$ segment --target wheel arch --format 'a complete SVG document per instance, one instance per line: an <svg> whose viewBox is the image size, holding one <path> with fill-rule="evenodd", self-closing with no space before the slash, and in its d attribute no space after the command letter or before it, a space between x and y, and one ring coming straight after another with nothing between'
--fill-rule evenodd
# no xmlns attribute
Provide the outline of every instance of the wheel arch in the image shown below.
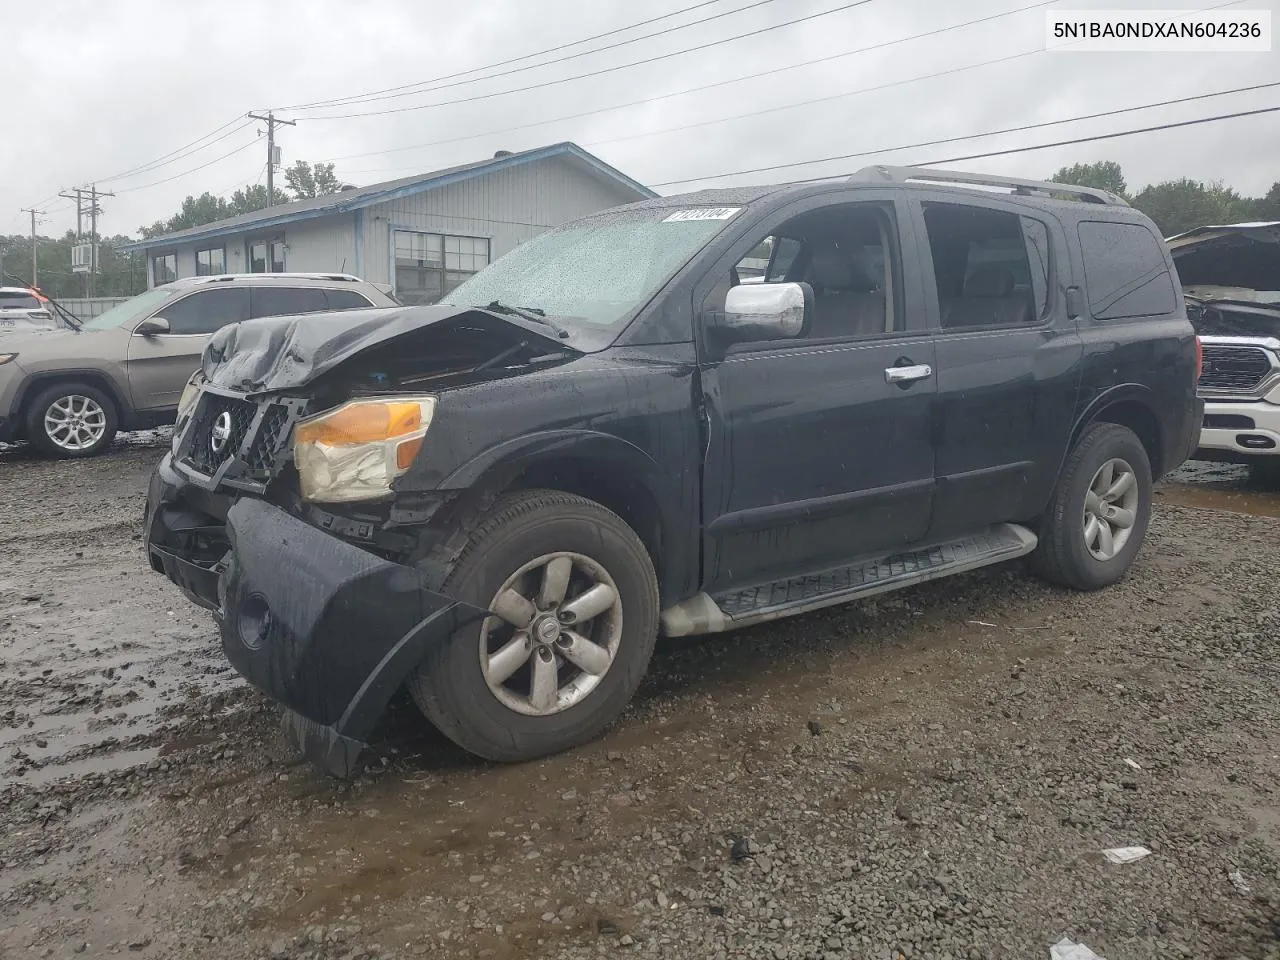
<svg viewBox="0 0 1280 960"><path fill-rule="evenodd" d="M696 573L696 540L687 540L692 523L682 524L678 518L696 514L696 504L684 504L677 479L666 477L652 457L635 445L616 436L588 430L563 430L535 434L491 448L457 469L442 483L440 488L462 492L461 500L471 511L488 504L502 494L531 489L557 490L591 499L617 515L639 536L654 566L662 602L695 588L688 583Z"/></svg>
<svg viewBox="0 0 1280 960"><path fill-rule="evenodd" d="M1154 395L1150 389L1138 384L1126 384L1112 387L1095 398L1077 420L1066 453L1073 449L1086 428L1095 423L1113 423L1130 429L1138 438L1147 454L1153 477L1158 478L1164 471L1168 447L1168 440L1164 426L1158 413Z"/></svg>
<svg viewBox="0 0 1280 960"><path fill-rule="evenodd" d="M120 385L108 373L92 368L80 368L41 372L30 375L20 388L15 403L15 416L24 423L31 404L35 397L44 390L59 383L82 382L102 390L115 406L117 421L122 427L132 416L131 407L125 399L127 395Z"/></svg>

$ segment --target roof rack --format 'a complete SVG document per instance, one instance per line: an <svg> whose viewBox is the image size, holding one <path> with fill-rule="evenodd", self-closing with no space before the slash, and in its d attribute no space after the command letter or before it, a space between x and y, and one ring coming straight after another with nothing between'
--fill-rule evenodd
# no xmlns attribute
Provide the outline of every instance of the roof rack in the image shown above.
<svg viewBox="0 0 1280 960"><path fill-rule="evenodd" d="M896 182L923 181L1009 188L1014 194L1026 196L1034 194L1055 195L1070 195L1086 202L1123 206L1129 206L1123 198L1101 189L1044 181L957 172L930 168L876 165L863 168L849 177L850 182Z"/></svg>
<svg viewBox="0 0 1280 960"><path fill-rule="evenodd" d="M351 282L361 282L360 278L354 275L343 273L309 272L270 272L268 273L248 273L213 275L190 278L183 278L206 282L222 282L240 279L253 278L310 279L317 280Z"/></svg>

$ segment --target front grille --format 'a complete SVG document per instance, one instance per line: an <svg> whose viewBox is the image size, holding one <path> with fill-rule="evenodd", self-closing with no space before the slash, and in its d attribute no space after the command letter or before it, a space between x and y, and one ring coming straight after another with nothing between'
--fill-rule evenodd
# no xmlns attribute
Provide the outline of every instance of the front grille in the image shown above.
<svg viewBox="0 0 1280 960"><path fill-rule="evenodd" d="M289 429L289 414L287 409L280 405L271 405L265 410L257 432L246 454L246 460L251 474L264 479L269 477L276 460L279 449Z"/></svg>
<svg viewBox="0 0 1280 960"><path fill-rule="evenodd" d="M228 468L226 478L264 483L270 480L281 448L288 434L291 423L290 409L286 404L269 402L262 406L262 415L258 419L259 403L206 391L202 394L180 453L181 461L204 476L212 477L231 460L239 461Z"/></svg>
<svg viewBox="0 0 1280 960"><path fill-rule="evenodd" d="M1270 354L1263 348L1252 346L1213 345L1204 345L1204 367L1198 384L1201 390L1226 390L1235 392L1248 391L1257 388L1271 373L1273 368Z"/></svg>

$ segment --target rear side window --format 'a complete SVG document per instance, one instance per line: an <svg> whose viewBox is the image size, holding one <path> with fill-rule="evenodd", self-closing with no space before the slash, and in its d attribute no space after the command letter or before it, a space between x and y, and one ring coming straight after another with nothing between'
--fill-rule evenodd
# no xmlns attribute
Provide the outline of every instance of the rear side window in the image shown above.
<svg viewBox="0 0 1280 960"><path fill-rule="evenodd" d="M1167 314L1176 310L1175 288L1164 254L1155 236L1145 226L1125 223L1086 221L1078 225L1090 310L1095 319L1104 320Z"/></svg>
<svg viewBox="0 0 1280 960"><path fill-rule="evenodd" d="M252 316L263 317L298 314L322 311L329 309L324 289L318 288L299 288L268 286L252 288Z"/></svg>
<svg viewBox="0 0 1280 960"><path fill-rule="evenodd" d="M0 309L21 309L25 310L42 309L43 305L34 295L24 292L0 291Z"/></svg>
<svg viewBox="0 0 1280 960"><path fill-rule="evenodd" d="M328 306L330 310L342 310L366 308L373 305L365 297L353 291L347 290L335 290L331 289L326 291Z"/></svg>
<svg viewBox="0 0 1280 960"><path fill-rule="evenodd" d="M155 316L167 319L172 335L188 335L211 334L225 325L246 320L249 316L249 294L245 287L201 291L162 308Z"/></svg>
<svg viewBox="0 0 1280 960"><path fill-rule="evenodd" d="M1021 326L1037 322L1045 315L1047 305L1048 245L1046 227L1038 221L1007 212L963 204L925 202L923 208L935 276L941 324L946 329L1000 326Z"/></svg>

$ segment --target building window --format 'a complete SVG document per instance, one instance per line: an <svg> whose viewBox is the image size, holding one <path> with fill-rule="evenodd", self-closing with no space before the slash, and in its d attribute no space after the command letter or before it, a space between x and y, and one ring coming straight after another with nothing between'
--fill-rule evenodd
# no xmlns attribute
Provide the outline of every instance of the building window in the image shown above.
<svg viewBox="0 0 1280 960"><path fill-rule="evenodd" d="M196 250L196 276L210 276L221 275L225 273L225 248L221 247Z"/></svg>
<svg viewBox="0 0 1280 960"><path fill-rule="evenodd" d="M470 276L489 264L490 258L490 241L486 238L464 237L406 231L394 231L395 285L397 296L406 304L434 303L450 292Z"/></svg>
<svg viewBox="0 0 1280 960"><path fill-rule="evenodd" d="M176 252L161 255L157 255L152 258L152 266L153 286L158 286L172 282L178 279L176 260Z"/></svg>
<svg viewBox="0 0 1280 960"><path fill-rule="evenodd" d="M249 245L249 264L251 273L279 273L285 271L285 255L283 238L269 240L265 239L252 241Z"/></svg>

